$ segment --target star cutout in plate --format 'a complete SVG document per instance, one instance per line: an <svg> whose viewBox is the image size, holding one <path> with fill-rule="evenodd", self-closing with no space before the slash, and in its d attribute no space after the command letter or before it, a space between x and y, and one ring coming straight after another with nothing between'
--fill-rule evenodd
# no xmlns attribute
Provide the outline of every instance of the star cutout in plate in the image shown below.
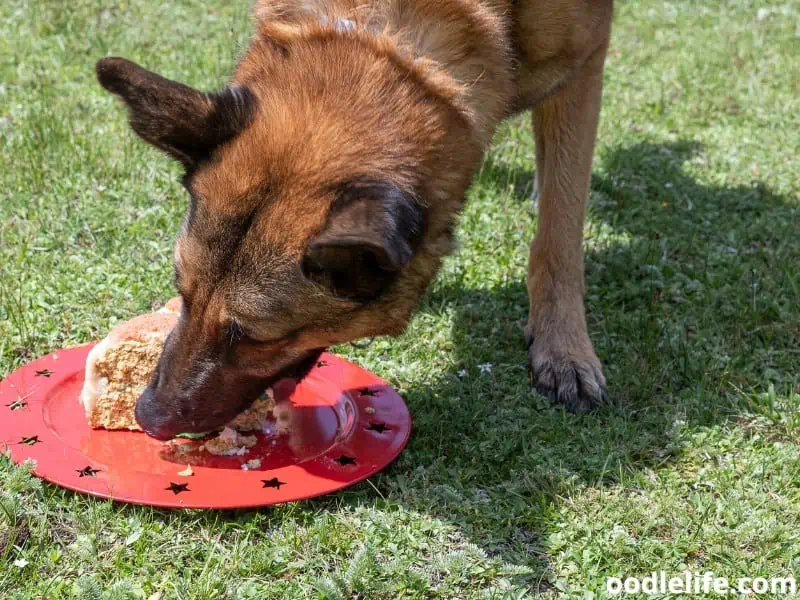
<svg viewBox="0 0 800 600"><path fill-rule="evenodd" d="M378 423L371 423L367 429L371 431L374 431L378 433L383 433L392 429L384 423L380 422Z"/></svg>
<svg viewBox="0 0 800 600"><path fill-rule="evenodd" d="M90 466L85 467L85 468L77 470L78 476L82 478L85 477L95 477L97 473L101 471L97 469L94 469Z"/></svg>
<svg viewBox="0 0 800 600"><path fill-rule="evenodd" d="M20 444L32 446L36 444L41 443L41 440L39 440L38 435L36 436L22 437L21 441L19 442Z"/></svg>
<svg viewBox="0 0 800 600"><path fill-rule="evenodd" d="M342 466L351 465L355 465L356 461L355 457L345 456L347 455L342 455L338 458L334 460Z"/></svg>
<svg viewBox="0 0 800 600"><path fill-rule="evenodd" d="M37 377L41 376L49 378L53 373L53 372L48 369L44 369L42 370L37 370L35 374Z"/></svg>
<svg viewBox="0 0 800 600"><path fill-rule="evenodd" d="M191 491L188 483L178 483L170 482L170 485L164 490L172 491L176 495L181 494L179 493Z"/></svg>
<svg viewBox="0 0 800 600"><path fill-rule="evenodd" d="M359 395L364 396L373 397L378 395L378 391L377 390L373 390L369 388L363 388L359 390L358 389Z"/></svg>
<svg viewBox="0 0 800 600"><path fill-rule="evenodd" d="M280 489L281 485L286 485L286 482L281 481L276 477L268 480L261 480L263 484L262 488L269 488Z"/></svg>

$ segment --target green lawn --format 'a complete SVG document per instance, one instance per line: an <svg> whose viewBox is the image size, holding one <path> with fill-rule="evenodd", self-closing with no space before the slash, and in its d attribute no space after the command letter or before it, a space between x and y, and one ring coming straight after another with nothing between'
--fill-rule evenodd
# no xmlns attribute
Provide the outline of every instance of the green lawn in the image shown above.
<svg viewBox="0 0 800 600"><path fill-rule="evenodd" d="M758 0L630 0L618 2L586 234L587 312L592 339L606 370L614 405L582 418L568 414L529 391L521 326L526 318L525 262L536 219L528 202L534 155L526 116L504 124L474 186L459 230L460 251L448 260L408 333L396 340L378 340L367 350L339 348L339 352L392 382L405 397L414 417L414 435L398 462L369 481L328 497L264 510L240 512L162 511L95 500L46 485L0 456L0 598L182 598L444 598L603 597L606 577L706 569L728 577L800 574L800 234L800 7L794 2ZM42 353L102 336L114 322L145 311L172 295L171 246L187 201L175 166L129 133L122 108L94 82L93 61L106 54L125 55L170 77L208 88L221 85L249 35L248 4L201 2L7 0L0 10L0 377Z"/></svg>

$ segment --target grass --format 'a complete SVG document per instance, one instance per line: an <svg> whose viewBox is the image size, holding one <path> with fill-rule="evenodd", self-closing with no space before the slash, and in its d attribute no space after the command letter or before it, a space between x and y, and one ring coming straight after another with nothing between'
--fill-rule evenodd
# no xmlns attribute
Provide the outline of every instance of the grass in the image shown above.
<svg viewBox="0 0 800 600"><path fill-rule="evenodd" d="M239 512L163 511L98 501L42 483L0 456L0 598L38 598L447 598L604 597L606 577L692 569L733 577L798 574L800 533L800 236L800 63L796 58L799 11L795 4L765 0L684 1L632 0L618 3L586 232L587 314L595 347L605 367L615 405L586 417L573 417L529 391L520 325L526 317L525 262L536 222L528 200L534 158L527 117L503 125L472 189L460 230L461 249L446 264L408 333L396 340L378 340L367 350L340 347L339 352L386 378L401 391L414 415L415 435L397 462L368 482L329 497L264 510ZM13 0L0 4L0 271L0 377L47 351L101 337L114 322L142 312L172 295L170 252L187 199L177 183L178 168L129 134L121 107L94 82L93 61L106 54L125 55L167 75L207 89L221 84L248 36L246 3Z"/></svg>

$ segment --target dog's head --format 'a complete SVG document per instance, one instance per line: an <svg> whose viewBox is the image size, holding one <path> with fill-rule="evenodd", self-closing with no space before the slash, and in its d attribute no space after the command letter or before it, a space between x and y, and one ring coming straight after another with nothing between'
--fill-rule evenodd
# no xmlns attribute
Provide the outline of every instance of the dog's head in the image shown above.
<svg viewBox="0 0 800 600"><path fill-rule="evenodd" d="M136 416L144 431L164 439L181 432L201 432L223 425L248 405L263 389L281 377L303 377L324 347L366 337L402 332L449 246L454 215L480 153L471 152L457 112L396 60L349 40L322 35L288 48L269 42L255 42L238 68L232 84L219 93L204 93L164 78L121 58L105 58L96 65L100 84L126 102L133 131L183 164L190 204L174 250L175 282L185 304L180 322L169 337L151 383L137 403Z"/></svg>

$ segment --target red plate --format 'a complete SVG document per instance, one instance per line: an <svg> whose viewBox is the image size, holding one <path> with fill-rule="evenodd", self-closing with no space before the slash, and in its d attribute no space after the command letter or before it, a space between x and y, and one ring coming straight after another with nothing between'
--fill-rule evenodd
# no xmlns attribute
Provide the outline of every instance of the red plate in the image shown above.
<svg viewBox="0 0 800 600"><path fill-rule="evenodd" d="M78 395L83 384L85 361L92 344L49 354L19 369L0 382L0 452L9 447L13 461L36 460L35 475L69 489L119 501L165 507L229 509L262 506L314 497L336 491L369 477L391 463L404 448L410 433L410 415L402 399L385 381L347 361L326 353L286 401L278 402L289 433L280 433L275 423L257 435L258 443L243 456L213 456L204 451L179 452L139 432L93 430L89 428ZM243 471L242 464L257 457L262 466ZM178 475L191 463L193 476Z"/></svg>

